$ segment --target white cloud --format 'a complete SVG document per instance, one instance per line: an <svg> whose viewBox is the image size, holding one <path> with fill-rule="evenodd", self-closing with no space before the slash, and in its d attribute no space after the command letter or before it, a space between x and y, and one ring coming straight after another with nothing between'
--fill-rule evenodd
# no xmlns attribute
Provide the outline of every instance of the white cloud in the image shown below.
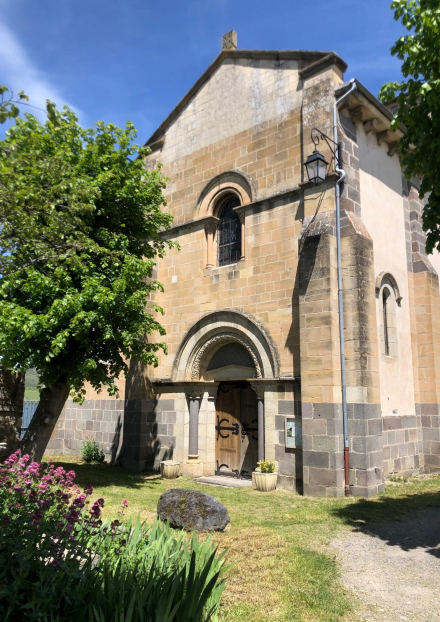
<svg viewBox="0 0 440 622"><path fill-rule="evenodd" d="M11 89L16 93L22 90L28 95L30 104L44 110L47 99L55 102L60 109L65 103L80 116L81 111L66 99L57 88L32 61L15 35L4 23L0 22L0 83ZM26 109L43 121L46 117L44 112L23 106L22 111Z"/></svg>

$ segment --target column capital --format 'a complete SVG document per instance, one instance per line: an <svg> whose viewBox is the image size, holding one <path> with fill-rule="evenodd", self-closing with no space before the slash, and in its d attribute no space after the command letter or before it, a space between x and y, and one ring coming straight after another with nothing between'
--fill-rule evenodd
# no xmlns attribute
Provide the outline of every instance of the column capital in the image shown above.
<svg viewBox="0 0 440 622"><path fill-rule="evenodd" d="M190 387L185 387L185 392L188 397L189 398L194 400L199 399L203 396L204 391L204 387L202 386L194 386Z"/></svg>
<svg viewBox="0 0 440 622"><path fill-rule="evenodd" d="M212 216L208 216L210 217L204 218L205 222L204 227L205 225L205 231L208 235L212 235L216 232L218 224L221 220L219 218Z"/></svg>
<svg viewBox="0 0 440 622"><path fill-rule="evenodd" d="M251 382L251 387L253 391L254 391L256 395L258 400L264 400L264 395L265 391L263 385L259 383L255 383Z"/></svg>

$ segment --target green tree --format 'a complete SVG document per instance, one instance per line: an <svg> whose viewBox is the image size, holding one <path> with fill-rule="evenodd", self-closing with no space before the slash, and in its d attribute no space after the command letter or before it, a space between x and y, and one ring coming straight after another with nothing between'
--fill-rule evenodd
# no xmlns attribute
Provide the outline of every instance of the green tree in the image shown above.
<svg viewBox="0 0 440 622"><path fill-rule="evenodd" d="M171 216L163 212L165 181L160 171L145 171L142 156L146 152L132 143L137 133L130 122L124 129L98 122L93 129L81 129L75 114L66 107L61 113L53 109L45 124L28 114L9 130L5 140L0 142L0 332L0 353L3 367L23 371L35 367L43 387L37 411L23 441L23 450L40 460L70 391L78 402L84 397L86 381L98 390L105 386L111 395L116 392L115 380L122 374L128 374L128 359L134 358L146 364L157 365L157 350L166 350L166 343L152 341L151 334L166 334L157 317L163 310L149 301L151 293L163 288L152 276L156 256L162 257L170 243L163 240L159 232L170 227Z"/></svg>
<svg viewBox="0 0 440 622"><path fill-rule="evenodd" d="M9 120L15 119L21 114L17 104L24 104L30 100L24 92L25 91L21 91L17 94L18 100L14 95L6 86L0 84L0 124L2 124Z"/></svg>
<svg viewBox="0 0 440 622"><path fill-rule="evenodd" d="M396 20L400 20L410 33L398 39L390 52L402 62L403 81L384 84L379 95L380 99L386 103L396 102L399 108L392 122L392 130L403 124L406 129L404 136L399 140L399 144L403 167L407 178L415 177L421 179L420 198L428 196L428 201L423 214L423 226L427 234L427 252L431 252L436 246L440 251L440 62L440 0L394 0L391 5Z"/></svg>

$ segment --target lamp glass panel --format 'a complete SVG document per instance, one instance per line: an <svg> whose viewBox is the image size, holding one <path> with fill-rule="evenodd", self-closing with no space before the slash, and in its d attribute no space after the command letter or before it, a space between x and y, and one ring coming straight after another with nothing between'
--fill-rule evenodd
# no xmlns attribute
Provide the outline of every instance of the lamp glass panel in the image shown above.
<svg viewBox="0 0 440 622"><path fill-rule="evenodd" d="M325 161L319 160L317 163L317 177L321 180L325 180L326 176L327 167L327 163Z"/></svg>
<svg viewBox="0 0 440 622"><path fill-rule="evenodd" d="M317 164L316 160L310 162L306 165L309 181L314 181L316 177L317 173Z"/></svg>

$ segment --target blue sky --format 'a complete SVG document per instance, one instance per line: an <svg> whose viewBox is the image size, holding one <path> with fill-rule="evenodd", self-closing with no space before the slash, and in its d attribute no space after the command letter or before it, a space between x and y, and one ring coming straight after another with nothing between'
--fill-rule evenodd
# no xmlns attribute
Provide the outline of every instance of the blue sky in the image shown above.
<svg viewBox="0 0 440 622"><path fill-rule="evenodd" d="M222 34L232 29L238 31L238 47L242 49L303 49L336 51L349 65L345 78L356 77L376 95L383 82L399 78L399 64L390 54L391 45L402 33L402 28L393 18L388 0L193 0L17 0L0 0L0 83L28 93L36 106L43 106L47 97L61 106L66 102L77 111L84 126L91 125L98 119L123 125L130 119L138 129L138 141L143 144L219 53Z"/></svg>

